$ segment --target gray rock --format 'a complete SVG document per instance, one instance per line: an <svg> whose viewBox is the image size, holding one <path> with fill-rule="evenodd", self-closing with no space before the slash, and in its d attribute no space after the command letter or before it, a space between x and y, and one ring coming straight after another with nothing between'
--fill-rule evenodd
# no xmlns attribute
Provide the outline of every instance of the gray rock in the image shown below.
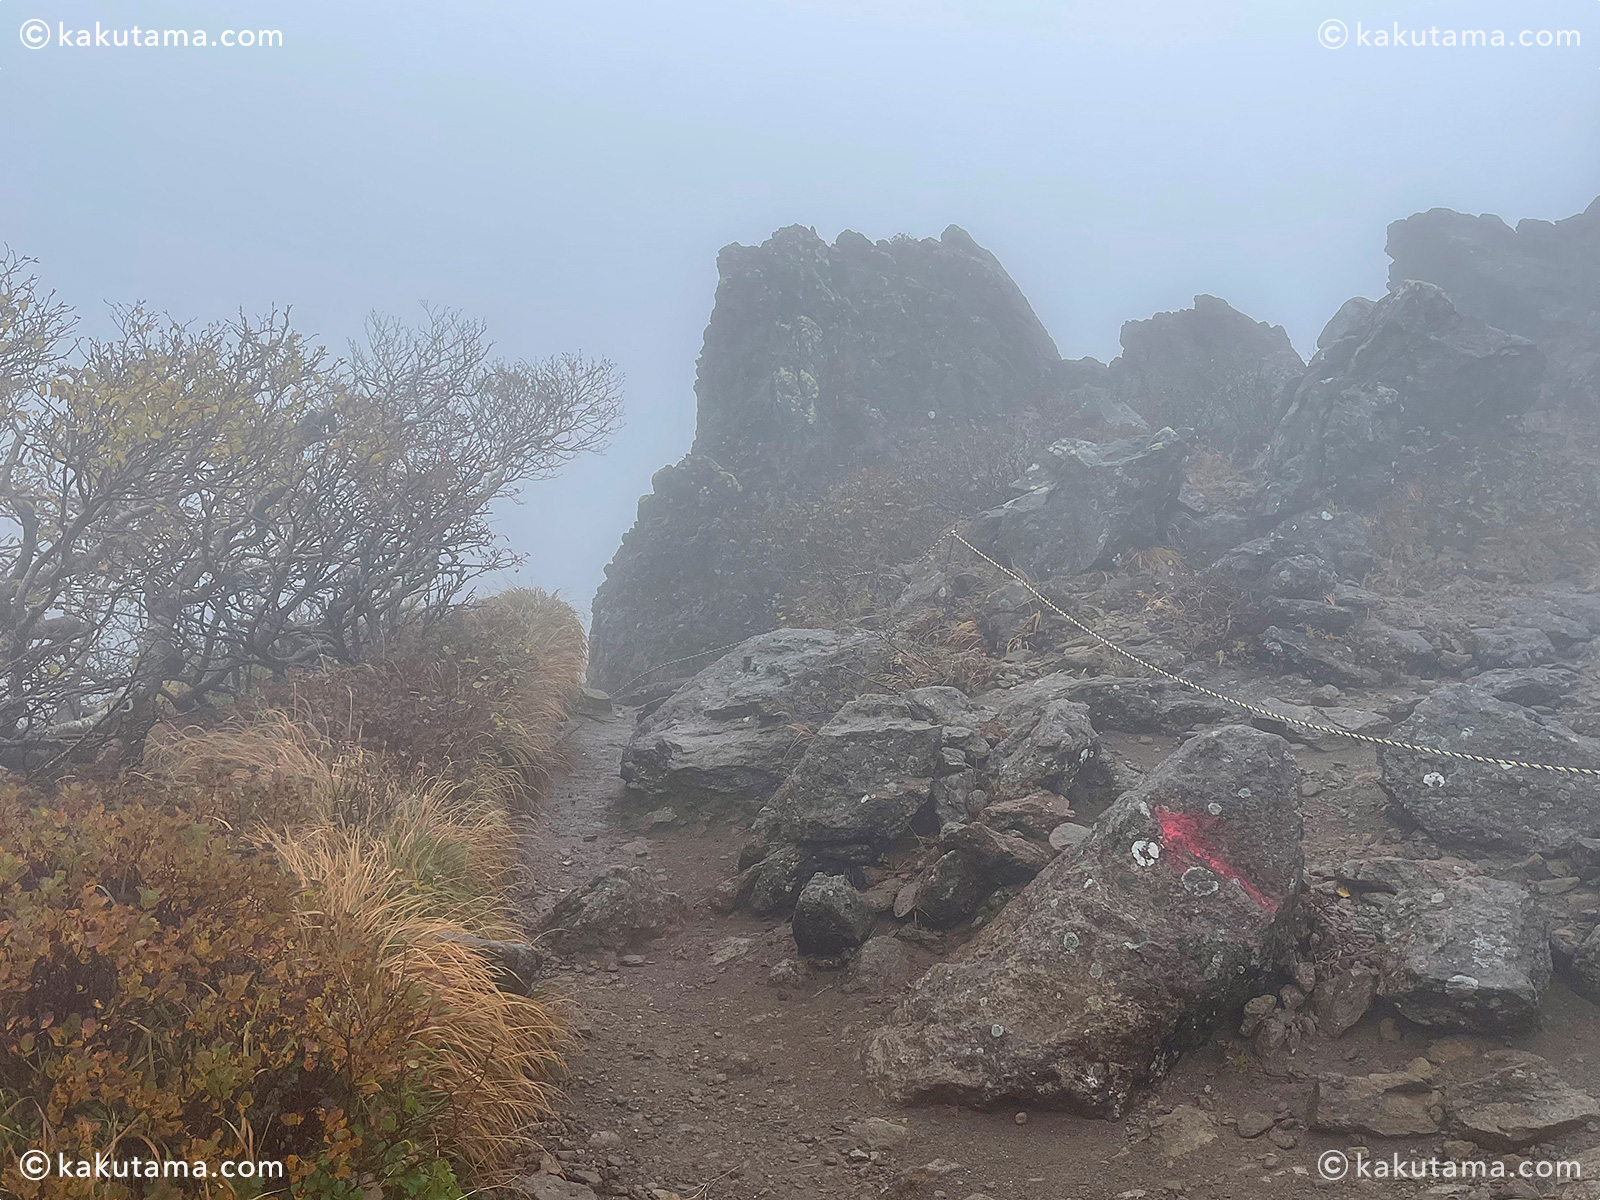
<svg viewBox="0 0 1600 1200"><path fill-rule="evenodd" d="M1559 854L1577 838L1600 836L1600 780L1545 771L1514 769L1449 760L1386 746L1379 748L1380 784L1391 799L1443 846ZM1577 766L1600 765L1600 741L1580 736L1553 720L1495 699L1472 684L1452 684L1435 690L1392 733L1394 740L1485 756Z"/></svg>
<svg viewBox="0 0 1600 1200"><path fill-rule="evenodd" d="M1393 860L1417 874L1394 893L1376 893L1383 958L1379 991L1409 1020L1438 1029L1500 1034L1525 1029L1537 1019L1552 974L1546 922L1528 889L1518 884L1482 877L1428 879L1409 861Z"/></svg>
<svg viewBox="0 0 1600 1200"><path fill-rule="evenodd" d="M1023 642L1026 632L1037 628L1038 616L1044 609L1030 590L1021 583L1014 581L1002 584L986 594L978 612L978 627L992 652L1003 655Z"/></svg>
<svg viewBox="0 0 1600 1200"><path fill-rule="evenodd" d="M775 835L790 842L824 845L865 843L887 845L909 829L915 816L929 804L934 776L942 770L940 727L922 719L917 705L903 697L871 695L849 702L807 742L799 762L771 799L770 828Z"/></svg>
<svg viewBox="0 0 1600 1200"><path fill-rule="evenodd" d="M1527 218L1513 228L1495 215L1472 216L1438 208L1393 223L1388 230L1391 287L1406 279L1426 280L1447 290L1460 309L1487 323L1533 339L1549 356L1543 387L1549 399L1579 408L1600 398L1600 335L1593 320L1600 304L1600 205L1599 201L1584 213L1558 222Z"/></svg>
<svg viewBox="0 0 1600 1200"><path fill-rule="evenodd" d="M1000 832L983 821L948 827L941 833L940 847L960 853L967 858L976 874L984 882L985 890L1024 883L1035 877L1053 858L1056 853L1047 846L1013 833Z"/></svg>
<svg viewBox="0 0 1600 1200"><path fill-rule="evenodd" d="M1120 554L1162 542L1169 522L1176 513L1189 443L1168 428L1143 438L1125 439L1102 444L1067 439L1053 444L1036 474L1026 480L1027 492L1003 506L983 513L973 521L969 535L974 544L1016 568L1041 576L1070 574L1110 564Z"/></svg>
<svg viewBox="0 0 1600 1200"><path fill-rule="evenodd" d="M687 906L679 895L666 890L655 874L643 867L619 865L593 878L588 885L558 902L541 926L543 943L562 953L584 950L622 949L660 937L682 926L687 916Z"/></svg>
<svg viewBox="0 0 1600 1200"><path fill-rule="evenodd" d="M518 1184L516 1189L531 1200L597 1200L596 1194L589 1186L552 1175L535 1175L524 1177Z"/></svg>
<svg viewBox="0 0 1600 1200"><path fill-rule="evenodd" d="M1338 1038L1358 1023L1369 1009L1376 994L1378 979L1375 972L1358 967L1346 967L1319 981L1311 995L1312 1008L1317 1018L1319 1031L1327 1037Z"/></svg>
<svg viewBox="0 0 1600 1200"><path fill-rule="evenodd" d="M1015 833L1039 842L1048 842L1054 830L1071 820L1073 813L1069 804L1063 797L1048 791L1035 791L1023 796L991 802L983 809L982 820L996 831Z"/></svg>
<svg viewBox="0 0 1600 1200"><path fill-rule="evenodd" d="M1502 626L1492 629L1475 631L1475 643L1474 656L1479 666L1485 669L1506 668L1523 668L1542 665L1555 659L1555 648L1548 635L1540 630L1517 626Z"/></svg>
<svg viewBox="0 0 1600 1200"><path fill-rule="evenodd" d="M1600 1118L1600 1102L1567 1084L1546 1060L1524 1051L1498 1048L1448 1074L1444 1085L1449 1128L1453 1133L1491 1151L1512 1151L1552 1140Z"/></svg>
<svg viewBox="0 0 1600 1200"><path fill-rule="evenodd" d="M1316 349L1322 350L1351 335L1366 321L1377 305L1377 301L1362 297L1353 297L1342 305L1321 331L1316 343Z"/></svg>
<svg viewBox="0 0 1600 1200"><path fill-rule="evenodd" d="M875 915L860 893L843 876L818 874L812 877L801 891L796 906L792 926L795 942L801 953L810 957L837 957L867 941L875 924Z"/></svg>
<svg viewBox="0 0 1600 1200"><path fill-rule="evenodd" d="M1264 630L1257 640L1263 656L1281 671L1299 674L1315 683L1336 685L1342 687L1369 687L1377 684L1379 679L1375 672L1358 664L1352 652L1341 643L1274 626Z"/></svg>
<svg viewBox="0 0 1600 1200"><path fill-rule="evenodd" d="M1010 732L994 751L993 794L1002 798L1016 798L1041 791L1066 794L1077 776L1100 752L1100 743L1085 705L1066 699L1044 699L1045 691L1039 690L1041 705L1030 709L1014 697L1004 708L1001 723Z"/></svg>
<svg viewBox="0 0 1600 1200"><path fill-rule="evenodd" d="M680 809L691 808L715 814L753 814L776 790L800 756L801 729L821 726L848 700L859 694L882 643L863 634L846 638L830 630L785 629L753 637L708 666L641 723L622 756L621 773L629 787L653 803L666 799Z"/></svg>
<svg viewBox="0 0 1600 1200"><path fill-rule="evenodd" d="M956 851L947 851L905 885L897 896L893 910L896 917L903 918L914 915L922 922L935 929L950 929L971 917L977 910L988 890L972 859Z"/></svg>
<svg viewBox="0 0 1600 1200"><path fill-rule="evenodd" d="M853 993L861 992L883 995L893 995L901 992L917 973L910 954L903 942L893 937L875 936L869 938L851 958L849 968L849 977L842 990Z"/></svg>
<svg viewBox="0 0 1600 1200"><path fill-rule="evenodd" d="M1151 1140L1158 1153L1169 1162L1185 1157L1216 1140L1218 1133L1214 1118L1204 1110L1192 1105L1180 1104L1167 1113L1154 1118L1150 1125Z"/></svg>
<svg viewBox="0 0 1600 1200"><path fill-rule="evenodd" d="M1407 1070L1358 1076L1324 1075L1314 1085L1308 1113L1308 1126L1320 1132L1367 1134L1380 1137L1416 1137L1438 1133L1443 1115L1442 1096L1431 1077Z"/></svg>
<svg viewBox="0 0 1600 1200"><path fill-rule="evenodd" d="M1276 1123L1271 1115L1257 1111L1248 1111L1237 1116L1235 1127L1238 1136L1247 1140L1258 1137L1272 1129Z"/></svg>
<svg viewBox="0 0 1600 1200"><path fill-rule="evenodd" d="M857 1145L869 1151L891 1151L901 1148L911 1140L912 1130L905 1124L873 1116L850 1127L850 1133Z"/></svg>
<svg viewBox="0 0 1600 1200"><path fill-rule="evenodd" d="M1501 418L1525 412L1538 398L1545 357L1531 341L1489 326L1457 309L1445 293L1431 284L1403 281L1343 336L1323 347L1313 359L1272 439L1268 467L1271 479L1263 498L1268 512L1293 512L1304 508L1320 495L1359 503L1375 498L1390 484L1391 470L1409 430L1492 432Z"/></svg>
<svg viewBox="0 0 1600 1200"><path fill-rule="evenodd" d="M1084 825L1068 822L1056 827L1050 834L1049 843L1054 850L1061 851L1067 850L1080 844L1092 835L1092 829Z"/></svg>
<svg viewBox="0 0 1600 1200"><path fill-rule="evenodd" d="M1215 296L1196 295L1193 308L1158 314L1147 320L1126 322L1121 331L1122 355L1111 364L1109 373L1112 392L1154 426L1190 427L1229 452L1262 446L1277 417L1281 392L1298 381L1306 368L1283 328L1252 320Z"/></svg>
<svg viewBox="0 0 1600 1200"><path fill-rule="evenodd" d="M1519 706L1552 705L1566 696L1576 684L1576 675L1569 670L1553 667L1526 667L1515 669L1486 670L1473 678L1472 685L1498 700Z"/></svg>
<svg viewBox="0 0 1600 1200"><path fill-rule="evenodd" d="M1301 881L1300 817L1294 801L1299 771L1284 741L1244 726L1231 726L1195 737L1104 814L1088 841L1055 859L954 961L936 965L916 983L887 1026L871 1034L865 1055L869 1071L893 1099L990 1105L1011 1100L1102 1116L1122 1113L1135 1090L1162 1076L1178 1051L1202 1037L1215 1020L1237 1011L1261 974L1286 958L1294 897Z"/></svg>
<svg viewBox="0 0 1600 1200"><path fill-rule="evenodd" d="M1440 662L1437 648L1420 632L1399 629L1369 616L1354 632L1354 641L1359 661L1383 671L1430 676L1438 674Z"/></svg>
<svg viewBox="0 0 1600 1200"><path fill-rule="evenodd" d="M1013 737L1053 701L1066 701L1086 707L1091 728L1133 733L1178 733L1196 727L1238 719L1239 710L1161 678L1112 676L1079 677L1062 671L1009 689L983 694L977 700L996 709L998 722ZM1047 790L1063 791L1058 785Z"/></svg>
<svg viewBox="0 0 1600 1200"><path fill-rule="evenodd" d="M545 955L539 948L526 943L487 939L461 933L446 939L467 946L476 952L489 963L497 986L500 990L524 996L532 994L537 979L544 967Z"/></svg>
<svg viewBox="0 0 1600 1200"><path fill-rule="evenodd" d="M1567 970L1568 977L1575 991L1592 1002L1600 1003L1600 925L1586 935L1573 952Z"/></svg>

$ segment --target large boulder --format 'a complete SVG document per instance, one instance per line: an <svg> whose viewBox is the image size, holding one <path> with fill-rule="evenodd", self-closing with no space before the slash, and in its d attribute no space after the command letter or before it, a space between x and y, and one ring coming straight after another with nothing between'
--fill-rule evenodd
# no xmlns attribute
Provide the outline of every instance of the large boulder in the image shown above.
<svg viewBox="0 0 1600 1200"><path fill-rule="evenodd" d="M1477 876L1452 877L1415 861L1388 858L1345 864L1341 870L1347 889L1361 897L1361 914L1378 947L1379 971L1378 992L1413 1022L1439 1029L1495 1034L1525 1030L1538 1019L1552 970L1546 920L1528 889L1520 884Z"/></svg>
<svg viewBox="0 0 1600 1200"><path fill-rule="evenodd" d="M992 254L954 225L938 239L874 241L847 230L831 246L810 229L791 225L758 247L728 246L719 254L717 295L696 373L697 429L690 457L657 475L595 598L589 663L592 682L613 692L638 673L776 625L775 599L786 587L786 549L765 532L764 517L774 509L812 498L862 466L892 458L900 447L1060 401L1073 376L1023 295Z"/></svg>
<svg viewBox="0 0 1600 1200"><path fill-rule="evenodd" d="M916 983L887 1026L872 1032L864 1052L867 1068L887 1094L900 1102L945 1101L982 1106L1015 1103L1110 1117L1122 1114L1136 1089L1162 1077L1179 1051L1203 1038L1214 1022L1231 1017L1289 951L1296 895L1301 885L1301 817L1295 802L1299 770L1284 740L1244 726L1230 726L1194 737L1103 815L1089 838L1059 856L952 960L935 966Z"/></svg>
<svg viewBox="0 0 1600 1200"><path fill-rule="evenodd" d="M1244 450L1262 445L1276 420L1281 394L1304 374L1305 364L1282 327L1255 321L1217 297L1198 295L1192 308L1157 314L1147 320L1125 322L1121 332L1122 355L1111 363L1109 373L1114 394L1153 426L1188 427L1227 450Z"/></svg>
<svg viewBox="0 0 1600 1200"><path fill-rule="evenodd" d="M754 814L780 785L799 758L805 732L826 722L843 704L863 691L882 642L867 635L843 636L831 630L783 629L750 638L703 670L640 723L622 756L621 774L628 786L654 807L661 803L718 814Z"/></svg>
<svg viewBox="0 0 1600 1200"><path fill-rule="evenodd" d="M913 703L899 696L869 695L849 702L808 741L797 765L771 798L771 812L763 816L763 824L784 841L828 845L888 844L909 830L915 817L929 804L934 777L941 767L941 726L924 719Z"/></svg>
<svg viewBox="0 0 1600 1200"><path fill-rule="evenodd" d="M1071 439L1057 441L1018 485L1023 494L973 520L969 536L975 545L1012 566L1040 576L1071 574L1111 564L1119 555L1161 542L1176 513L1190 444L1181 436L1166 428L1148 436L1097 443Z"/></svg>
<svg viewBox="0 0 1600 1200"><path fill-rule="evenodd" d="M1264 511L1275 514L1299 511L1321 496L1361 504L1381 494L1391 481L1391 469L1410 432L1493 434L1504 417L1520 415L1537 402L1545 358L1533 343L1459 311L1442 290L1428 283L1404 282L1339 338L1330 340L1313 359L1273 437L1269 457L1270 481L1262 496Z"/></svg>
<svg viewBox="0 0 1600 1200"><path fill-rule="evenodd" d="M1440 208L1417 214L1389 226L1387 248L1392 260L1391 287L1405 280L1425 280L1443 287L1463 311L1491 325L1527 337L1539 345L1549 358L1544 384L1551 400L1593 402L1600 398L1600 200L1582 214L1555 222L1527 218L1512 228L1496 215L1473 216Z"/></svg>
<svg viewBox="0 0 1600 1200"><path fill-rule="evenodd" d="M1600 836L1600 778L1527 768L1509 768L1439 757L1387 744L1378 750L1381 786L1392 800L1446 847L1555 854L1565 851L1577 838ZM1551 718L1497 699L1470 683L1443 686L1426 698L1390 735L1391 741L1488 757L1579 767L1600 767L1600 740L1580 736Z"/></svg>

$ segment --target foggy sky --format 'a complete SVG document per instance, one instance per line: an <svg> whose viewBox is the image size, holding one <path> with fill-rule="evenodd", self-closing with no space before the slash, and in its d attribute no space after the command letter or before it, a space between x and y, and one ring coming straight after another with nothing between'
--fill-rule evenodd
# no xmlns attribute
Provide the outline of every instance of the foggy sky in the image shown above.
<svg viewBox="0 0 1600 1200"><path fill-rule="evenodd" d="M1343 299L1384 291L1386 223L1433 206L1555 219L1583 210L1600 192L1600 8L1594 0L1451 3L939 0L544 4L520 0L376 4L299 0L186 4L109 0L0 0L0 242L41 260L42 276L103 332L106 304L140 300L200 321L291 303L299 326L340 347L373 307L414 319L419 301L454 306L487 321L502 354L530 358L572 348L614 359L628 375L628 424L609 454L532 488L499 526L530 559L519 579L560 589L584 608L652 473L687 450L693 431L693 374L722 244L758 242L784 224L932 237L955 221L1001 258L1067 356L1114 357L1120 324L1213 292L1254 317L1283 324L1303 353ZM269 50L24 49L17 30L30 17L76 25L281 29L285 46ZM1316 32L1326 18L1387 28L1579 29L1583 50L1323 49Z"/></svg>

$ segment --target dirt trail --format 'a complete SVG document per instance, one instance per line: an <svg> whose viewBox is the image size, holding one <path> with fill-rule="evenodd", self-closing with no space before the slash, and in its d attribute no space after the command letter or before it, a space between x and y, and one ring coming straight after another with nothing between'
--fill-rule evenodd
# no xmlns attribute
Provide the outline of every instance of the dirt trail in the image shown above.
<svg viewBox="0 0 1600 1200"><path fill-rule="evenodd" d="M571 738L578 766L559 783L526 847L542 911L609 865L632 860L662 870L693 909L689 926L620 964L614 956L561 963L548 987L577 1004L584 1042L572 1057L563 1119L542 1132L566 1174L604 1195L652 1197L651 1187L707 1200L838 1200L885 1196L1009 1200L1135 1200L1180 1195L1199 1198L1425 1194L1428 1185L1395 1182L1329 1185L1316 1177L1318 1154L1362 1140L1313 1134L1297 1126L1318 1071L1365 1072L1398 1068L1427 1050L1433 1035L1403 1023L1382 1038L1376 1013L1338 1042L1314 1040L1300 1050L1293 1078L1271 1078L1215 1043L1185 1057L1159 1091L1121 1122L1092 1121L1050 1112L974 1112L945 1106L900 1110L877 1097L856 1062L863 1034L886 1019L895 997L850 991L843 972L816 972L781 987L768 980L773 964L796 957L787 923L712 912L705 901L711 887L734 871L740 831L672 828L644 839L621 828L614 807L622 792L617 770L634 714L583 720ZM1335 751L1299 749L1300 763L1327 786L1306 802L1308 863L1331 863L1369 842L1386 825L1369 755L1341 746ZM1560 1062L1571 1083L1600 1087L1596 1010L1557 985L1541 1033L1515 1043ZM1176 1161L1164 1161L1147 1137L1149 1119L1180 1103L1208 1109L1218 1118L1217 1139ZM873 1116L909 1125L909 1142L874 1150L851 1127ZM1230 1121L1248 1110L1290 1116L1271 1139L1241 1139ZM1106 739L1120 753L1150 766L1176 744L1168 738ZM1383 1153L1439 1153L1439 1138L1374 1144ZM933 1173L910 1170L943 1159ZM918 965L934 957L918 948Z"/></svg>

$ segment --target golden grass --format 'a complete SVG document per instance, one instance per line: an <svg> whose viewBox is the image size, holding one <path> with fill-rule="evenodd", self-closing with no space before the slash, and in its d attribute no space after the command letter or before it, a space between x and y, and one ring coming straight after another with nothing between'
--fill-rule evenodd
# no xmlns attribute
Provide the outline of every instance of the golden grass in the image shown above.
<svg viewBox="0 0 1600 1200"><path fill-rule="evenodd" d="M559 731L579 686L587 646L571 606L539 590L521 589L475 604L433 632L370 665L308 677L274 698L279 706L255 705L221 726L157 729L147 743L144 771L202 812L271 852L299 885L307 943L360 947L361 976L340 981L352 1007L351 1028L373 1027L421 988L431 1020L414 1038L429 1063L429 1085L450 1097L439 1132L443 1144L485 1182L527 1143L529 1125L550 1115L568 1024L552 1002L501 992L488 962L462 938L519 939L509 900L519 878L512 810L542 792L563 761ZM436 724L449 749L435 761L404 737L408 712L447 716ZM367 744L368 720L395 725L382 745Z"/></svg>
<svg viewBox="0 0 1600 1200"><path fill-rule="evenodd" d="M567 1024L552 1003L498 990L487 960L460 939L485 931L482 907L470 899L450 908L439 892L419 889L413 874L415 843L353 827L326 826L268 836L264 840L303 889L302 917L309 940L362 946L362 959L377 970L341 982L353 1000L357 1025L392 1007L413 988L426 991L432 1020L415 1031L415 1044L428 1063L428 1086L450 1097L438 1134L454 1156L465 1159L487 1180L526 1147L531 1124L550 1115L556 1094L551 1081L562 1073L561 1053L570 1041ZM430 836L437 828L419 819L406 831L411 838Z"/></svg>

